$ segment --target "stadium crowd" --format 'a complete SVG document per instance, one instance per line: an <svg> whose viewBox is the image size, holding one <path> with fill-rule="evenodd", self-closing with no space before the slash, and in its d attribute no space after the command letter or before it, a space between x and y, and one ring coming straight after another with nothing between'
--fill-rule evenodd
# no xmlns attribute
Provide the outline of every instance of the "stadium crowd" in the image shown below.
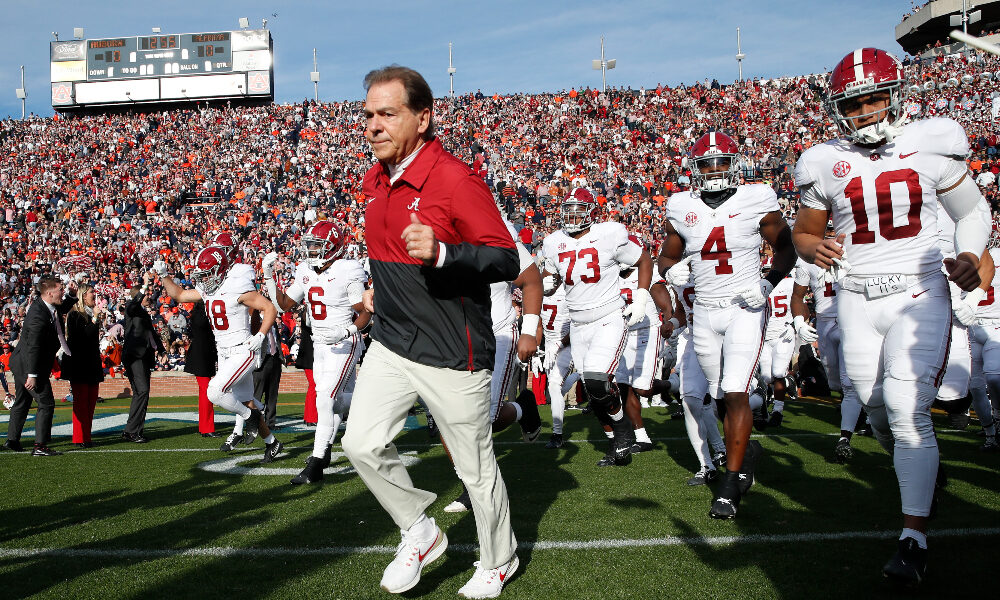
<svg viewBox="0 0 1000 600"><path fill-rule="evenodd" d="M173 273L190 273L195 252L214 231L233 231L248 262L257 262L272 249L292 260L303 228L324 215L342 221L352 234L351 255L365 258L362 177L374 159L362 134L364 123L361 102L315 103L307 100L300 104L251 107L214 106L149 113L140 112L0 121L0 137L8 154L0 169L0 363L8 356L39 276L56 271L96 282L101 302L109 304L102 326L108 336L104 369L113 376L126 292L157 257L167 261ZM744 151L744 179L768 183L776 190L788 221L794 220L798 197L790 174L796 160L807 147L837 135L821 104L825 76L812 75L720 85L717 81L651 89L575 89L549 94L485 95L481 92L435 101L441 142L482 175L527 243L534 246L557 226L560 201L572 186L591 186L610 218L622 222L656 249L661 241L666 203L673 194L691 185L687 150L698 135L711 128L731 133ZM974 150L969 165L993 209L996 231L1000 209L996 176L1000 173L1000 141L993 126L1000 112L1000 58L953 56L907 63L911 118L946 114L964 125ZM155 285L145 304L168 352L157 359L157 370L182 370L188 340L184 333L191 306L173 301ZM284 352L295 351L295 317L287 317L281 329Z"/></svg>

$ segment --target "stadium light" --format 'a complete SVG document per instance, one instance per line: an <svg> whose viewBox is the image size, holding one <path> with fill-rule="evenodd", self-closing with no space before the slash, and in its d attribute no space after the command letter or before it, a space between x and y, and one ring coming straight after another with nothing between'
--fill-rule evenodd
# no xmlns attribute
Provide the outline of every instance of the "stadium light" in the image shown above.
<svg viewBox="0 0 1000 600"><path fill-rule="evenodd" d="M241 29L248 29L249 27L249 19L245 17L241 17L238 22Z"/></svg>
<svg viewBox="0 0 1000 600"><path fill-rule="evenodd" d="M21 80L21 87L15 89L15 94L17 98L21 100L22 116L22 121L25 117L25 111L26 93L24 85L24 67L23 65L20 66Z"/></svg>
<svg viewBox="0 0 1000 600"><path fill-rule="evenodd" d="M739 81L742 82L743 81L742 70L742 60L747 56L741 50L741 36L740 29L741 28L737 27L737 51L736 60L738 61L739 71Z"/></svg>
<svg viewBox="0 0 1000 600"><path fill-rule="evenodd" d="M450 96L454 99L454 74L458 71L453 67L452 58L452 44L453 43L449 42L449 65L448 72L450 79Z"/></svg>
<svg viewBox="0 0 1000 600"><path fill-rule="evenodd" d="M58 32L53 31L51 34L55 39L55 41L59 41L59 36Z"/></svg>
<svg viewBox="0 0 1000 600"><path fill-rule="evenodd" d="M317 55L316 48L313 48L313 70L310 74L310 80L314 85L314 99L318 104L318 83L320 80L320 74L318 70Z"/></svg>
<svg viewBox="0 0 1000 600"><path fill-rule="evenodd" d="M592 60L592 69L602 71L602 92L606 92L606 71L616 67L616 59L605 60L604 41L604 36L601 36L601 60Z"/></svg>
<svg viewBox="0 0 1000 600"><path fill-rule="evenodd" d="M84 28L78 27L74 29L74 39L83 39L84 37Z"/></svg>

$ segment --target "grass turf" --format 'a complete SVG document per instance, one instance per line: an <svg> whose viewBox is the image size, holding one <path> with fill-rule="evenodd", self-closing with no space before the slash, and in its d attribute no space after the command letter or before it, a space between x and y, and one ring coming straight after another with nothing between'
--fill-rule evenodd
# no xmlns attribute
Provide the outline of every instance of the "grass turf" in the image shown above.
<svg viewBox="0 0 1000 600"><path fill-rule="evenodd" d="M498 460L510 493L514 531L521 543L541 543L518 551L523 567L502 594L506 598L592 598L727 597L810 598L852 595L891 597L899 592L883 583L879 569L896 548L893 533L900 527L898 490L890 461L872 438L855 438L855 460L846 467L830 461L837 430L837 407L805 402L787 406L785 424L760 438L766 452L758 468L758 481L732 523L707 518L711 489L684 485L697 465L680 420L671 420L662 408L643 411L657 450L637 456L630 467L603 469L594 466L607 447L595 418L569 411L565 431L572 442L557 451L543 449L546 434L534 445L522 444L516 427L495 437ZM288 476L229 475L204 471L198 464L226 457L217 450L221 440L200 438L196 424L154 420L145 428L153 442L142 446L121 442L116 433L95 436L96 449L76 451L65 437L52 445L68 455L44 459L9 453L0 454L0 597L149 598L267 597L348 598L390 597L377 587L399 533L355 474L328 475L323 484L291 487ZM988 573L992 536L981 529L999 527L1000 456L976 451L982 440L970 431L939 430L940 450L950 478L932 527L928 579L918 595L930 598L980 595L984 590L977 574ZM421 583L405 597L452 597L471 574L476 534L472 514L445 514L442 509L461 489L442 448L421 429L404 432L397 441L401 451L414 451L421 462L409 468L415 483L440 495L429 511L447 533L453 549L425 570ZM269 468L299 469L311 448L312 432L277 431L287 454ZM153 399L149 412L196 410L194 398ZM286 395L279 407L279 418L301 417L301 396ZM604 540L600 548L552 548L550 542L582 542ZM111 400L98 406L98 415L127 410L127 401ZM684 539L626 548L612 540L653 540L671 537ZM256 458L263 454L261 441L237 452ZM702 539L730 536L743 540L734 544L708 543ZM23 555L16 549L53 549L51 554ZM56 423L70 419L67 405L58 406ZM827 534L826 538L793 538L793 534ZM200 550L199 556L180 555L181 550ZM953 533L935 538L934 529Z"/></svg>

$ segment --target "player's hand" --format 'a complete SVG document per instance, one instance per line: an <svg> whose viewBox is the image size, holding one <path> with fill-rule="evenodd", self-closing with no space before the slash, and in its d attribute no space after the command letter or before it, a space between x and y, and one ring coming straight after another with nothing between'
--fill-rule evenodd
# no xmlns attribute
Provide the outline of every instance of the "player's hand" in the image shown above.
<svg viewBox="0 0 1000 600"><path fill-rule="evenodd" d="M163 278L168 276L167 266L165 262L161 260L156 260L152 266L152 270L158 277Z"/></svg>
<svg viewBox="0 0 1000 600"><path fill-rule="evenodd" d="M641 288L637 288L633 294L632 302L625 307L623 313L627 320L627 325L630 327L636 325L645 317L646 305L650 295L647 289Z"/></svg>
<svg viewBox="0 0 1000 600"><path fill-rule="evenodd" d="M669 338L673 335L674 328L673 324L668 321L663 321L660 326L660 332L661 336L665 339Z"/></svg>
<svg viewBox="0 0 1000 600"><path fill-rule="evenodd" d="M558 345L546 343L543 361L543 369L547 372L551 370L555 365L559 349Z"/></svg>
<svg viewBox="0 0 1000 600"><path fill-rule="evenodd" d="M24 386L26 390L33 391L36 386L36 377L28 377L25 381Z"/></svg>
<svg viewBox="0 0 1000 600"><path fill-rule="evenodd" d="M690 282L691 274L690 264L695 254L691 254L667 269L665 276L669 284L679 287L685 286Z"/></svg>
<svg viewBox="0 0 1000 600"><path fill-rule="evenodd" d="M262 261L262 272L265 279L272 279L274 276L274 266L280 257L277 253L272 251L265 255Z"/></svg>
<svg viewBox="0 0 1000 600"><path fill-rule="evenodd" d="M346 328L342 328L336 331L335 331L328 336L323 340L323 343L330 344L336 344L342 341L351 335L351 332Z"/></svg>
<svg viewBox="0 0 1000 600"><path fill-rule="evenodd" d="M262 346L263 342L266 337L266 334L262 332L259 332L247 339L246 345L250 350L255 351L260 350Z"/></svg>
<svg viewBox="0 0 1000 600"><path fill-rule="evenodd" d="M835 264L834 260L840 260L846 258L844 255L843 243L846 239L846 234L842 233L835 238L825 238L816 246L814 264L823 269L829 269Z"/></svg>
<svg viewBox="0 0 1000 600"><path fill-rule="evenodd" d="M406 244L406 248L409 256L419 259L426 265L433 265L437 259L438 245L432 227L422 224L416 213L410 213L411 223L403 231L401 235Z"/></svg>
<svg viewBox="0 0 1000 600"><path fill-rule="evenodd" d="M950 258L945 258L943 262L946 269L949 274L949 280L953 282L960 288L965 291L970 292L979 286L981 282L977 269L978 267L977 263L970 259L971 254L963 253L954 259Z"/></svg>
<svg viewBox="0 0 1000 600"><path fill-rule="evenodd" d="M362 302L364 309L370 313L374 314L374 289L368 289L363 292Z"/></svg>
<svg viewBox="0 0 1000 600"><path fill-rule="evenodd" d="M986 297L986 293L982 289L977 287L977 288L968 293L965 298L957 301L953 301L953 312L957 320L963 325L967 327L975 324L976 314L976 310L980 301Z"/></svg>
<svg viewBox="0 0 1000 600"><path fill-rule="evenodd" d="M793 327L800 340L805 343L811 343L818 340L818 333L816 329L804 321L806 320L801 316L795 316L793 319Z"/></svg>
<svg viewBox="0 0 1000 600"><path fill-rule="evenodd" d="M533 335L522 334L518 337L516 350L518 358L523 364L527 364L530 357L536 353L538 349L538 343L536 337Z"/></svg>
<svg viewBox="0 0 1000 600"><path fill-rule="evenodd" d="M773 285L767 279L761 279L758 284L738 294L737 298L742 305L753 310L759 309L766 305L768 297L773 289Z"/></svg>

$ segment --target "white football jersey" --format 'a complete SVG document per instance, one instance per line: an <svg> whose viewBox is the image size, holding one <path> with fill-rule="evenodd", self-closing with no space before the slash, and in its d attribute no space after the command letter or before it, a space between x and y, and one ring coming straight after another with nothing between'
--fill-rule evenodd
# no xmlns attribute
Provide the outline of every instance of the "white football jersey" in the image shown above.
<svg viewBox="0 0 1000 600"><path fill-rule="evenodd" d="M792 322L793 318L790 307L794 278L785 276L774 288L768 298L771 309L771 314L768 320L765 332L765 339L772 339L781 335Z"/></svg>
<svg viewBox="0 0 1000 600"><path fill-rule="evenodd" d="M693 320L695 297L695 288L693 284L689 284L684 286L673 286L674 291L681 303L685 311L687 325L686 328L690 328Z"/></svg>
<svg viewBox="0 0 1000 600"><path fill-rule="evenodd" d="M495 282L490 284L491 300L491 313L492 325L494 333L505 331L517 318L517 312L513 305L512 291L510 282ZM534 259L521 242L512 224L504 219L507 229L515 243L519 259L519 274L523 272L534 263Z"/></svg>
<svg viewBox="0 0 1000 600"><path fill-rule="evenodd" d="M634 292L638 289L638 269L631 269L631 273L626 277L620 277L620 294L626 305L631 304ZM651 297L647 301L645 308L646 317L630 328L630 330L638 330L653 324L659 325L659 310ZM655 268L651 281L650 288L654 284L664 281Z"/></svg>
<svg viewBox="0 0 1000 600"><path fill-rule="evenodd" d="M1000 305L997 288L1000 287L1000 269L997 269L990 286L986 291L987 293L986 298L980 301L976 310L976 317L980 319L1000 319ZM995 264L1000 264L1000 248L990 248L989 252Z"/></svg>
<svg viewBox="0 0 1000 600"><path fill-rule="evenodd" d="M566 296L564 288L561 284L551 295L543 297L542 304L541 321L546 345L553 344L560 345L565 337L569 335L570 323L566 308Z"/></svg>
<svg viewBox="0 0 1000 600"><path fill-rule="evenodd" d="M625 305L620 296L619 273L621 266L633 266L639 259L643 249L639 241L627 231L622 224L615 222L603 222L592 225L587 233L577 239L558 229L543 240L542 250L546 271L560 274L566 291L567 305L570 311L583 311L613 304L620 309Z"/></svg>
<svg viewBox="0 0 1000 600"><path fill-rule="evenodd" d="M250 317L251 309L237 300L245 293L255 291L253 268L249 265L235 264L227 273L222 283L211 295L198 286L195 288L204 299L207 316L214 333L217 347L228 348L242 344L251 336Z"/></svg>
<svg viewBox="0 0 1000 600"><path fill-rule="evenodd" d="M304 262L297 265L293 282L286 291L286 295L297 303L306 302L309 311L310 322L314 337L322 339L338 333L354 321L354 312L352 306L361 298L352 298L347 289L353 285L355 291L364 289L367 278L360 262L353 259L338 259L329 265L323 273L318 273L310 266Z"/></svg>
<svg viewBox="0 0 1000 600"><path fill-rule="evenodd" d="M840 283L832 283L824 280L824 270L814 264L809 264L799 258L794 269L794 283L807 287L811 290L815 306L815 313L817 318L837 318L837 313L836 301Z"/></svg>
<svg viewBox="0 0 1000 600"><path fill-rule="evenodd" d="M933 118L904 125L902 134L877 149L864 148L844 139L833 140L810 148L803 153L795 167L795 184L801 188L813 187L801 194L802 204L810 208L831 211L836 234L846 233L845 249L851 268L849 275L870 276L886 274L921 274L941 268L942 252L938 243L939 227L937 190L954 185L961 176L955 177L955 161L964 161L969 152L968 140L963 127L951 119Z"/></svg>
<svg viewBox="0 0 1000 600"><path fill-rule="evenodd" d="M691 263L693 279L699 298L710 301L726 300L758 284L761 275L760 254L762 239L760 232L760 221L767 213L780 211L775 192L770 186L762 184L739 185L734 194L716 209L711 208L690 192L683 192L673 195L667 205L666 215L673 227L685 242L684 256L695 254Z"/></svg>

